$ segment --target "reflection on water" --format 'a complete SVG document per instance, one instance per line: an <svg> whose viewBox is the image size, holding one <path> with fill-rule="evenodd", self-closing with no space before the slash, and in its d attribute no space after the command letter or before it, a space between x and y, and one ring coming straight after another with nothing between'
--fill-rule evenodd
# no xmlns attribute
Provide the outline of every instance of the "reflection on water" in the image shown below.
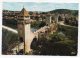
<svg viewBox="0 0 80 58"><path fill-rule="evenodd" d="M31 27L31 31L34 32L38 29L32 28Z"/></svg>

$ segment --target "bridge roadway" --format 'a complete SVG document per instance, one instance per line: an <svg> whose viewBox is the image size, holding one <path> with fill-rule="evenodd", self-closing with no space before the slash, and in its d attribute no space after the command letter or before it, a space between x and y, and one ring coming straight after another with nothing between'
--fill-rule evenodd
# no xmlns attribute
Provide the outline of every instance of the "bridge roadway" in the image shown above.
<svg viewBox="0 0 80 58"><path fill-rule="evenodd" d="M68 27L77 28L79 27L68 25L64 24L64 22L62 21L57 23L60 25L62 25Z"/></svg>

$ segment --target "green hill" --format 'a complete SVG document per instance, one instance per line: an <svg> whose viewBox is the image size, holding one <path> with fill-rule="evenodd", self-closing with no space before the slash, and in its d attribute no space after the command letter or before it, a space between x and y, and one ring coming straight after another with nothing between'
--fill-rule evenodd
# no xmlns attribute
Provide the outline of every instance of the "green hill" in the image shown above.
<svg viewBox="0 0 80 58"><path fill-rule="evenodd" d="M74 10L64 9L58 9L54 10L48 12L53 13L63 14L67 14L78 15L78 10Z"/></svg>

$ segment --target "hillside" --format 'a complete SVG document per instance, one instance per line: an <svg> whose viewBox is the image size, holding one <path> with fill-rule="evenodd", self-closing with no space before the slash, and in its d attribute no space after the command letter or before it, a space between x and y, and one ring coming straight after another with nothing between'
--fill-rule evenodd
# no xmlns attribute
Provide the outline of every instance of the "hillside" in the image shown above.
<svg viewBox="0 0 80 58"><path fill-rule="evenodd" d="M2 54L6 54L8 53L6 52L11 53L11 49L16 45L18 44L18 34L16 34L3 28L2 29Z"/></svg>
<svg viewBox="0 0 80 58"><path fill-rule="evenodd" d="M48 12L53 13L63 14L67 14L78 15L78 10L74 10L64 9L58 9L54 10Z"/></svg>

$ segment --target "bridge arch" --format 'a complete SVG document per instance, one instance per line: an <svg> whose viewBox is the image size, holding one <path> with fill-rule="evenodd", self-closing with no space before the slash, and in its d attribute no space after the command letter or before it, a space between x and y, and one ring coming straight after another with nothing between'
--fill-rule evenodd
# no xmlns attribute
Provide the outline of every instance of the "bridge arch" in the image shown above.
<svg viewBox="0 0 80 58"><path fill-rule="evenodd" d="M31 43L30 48L32 49L36 49L37 44L38 40L36 37L34 37Z"/></svg>

